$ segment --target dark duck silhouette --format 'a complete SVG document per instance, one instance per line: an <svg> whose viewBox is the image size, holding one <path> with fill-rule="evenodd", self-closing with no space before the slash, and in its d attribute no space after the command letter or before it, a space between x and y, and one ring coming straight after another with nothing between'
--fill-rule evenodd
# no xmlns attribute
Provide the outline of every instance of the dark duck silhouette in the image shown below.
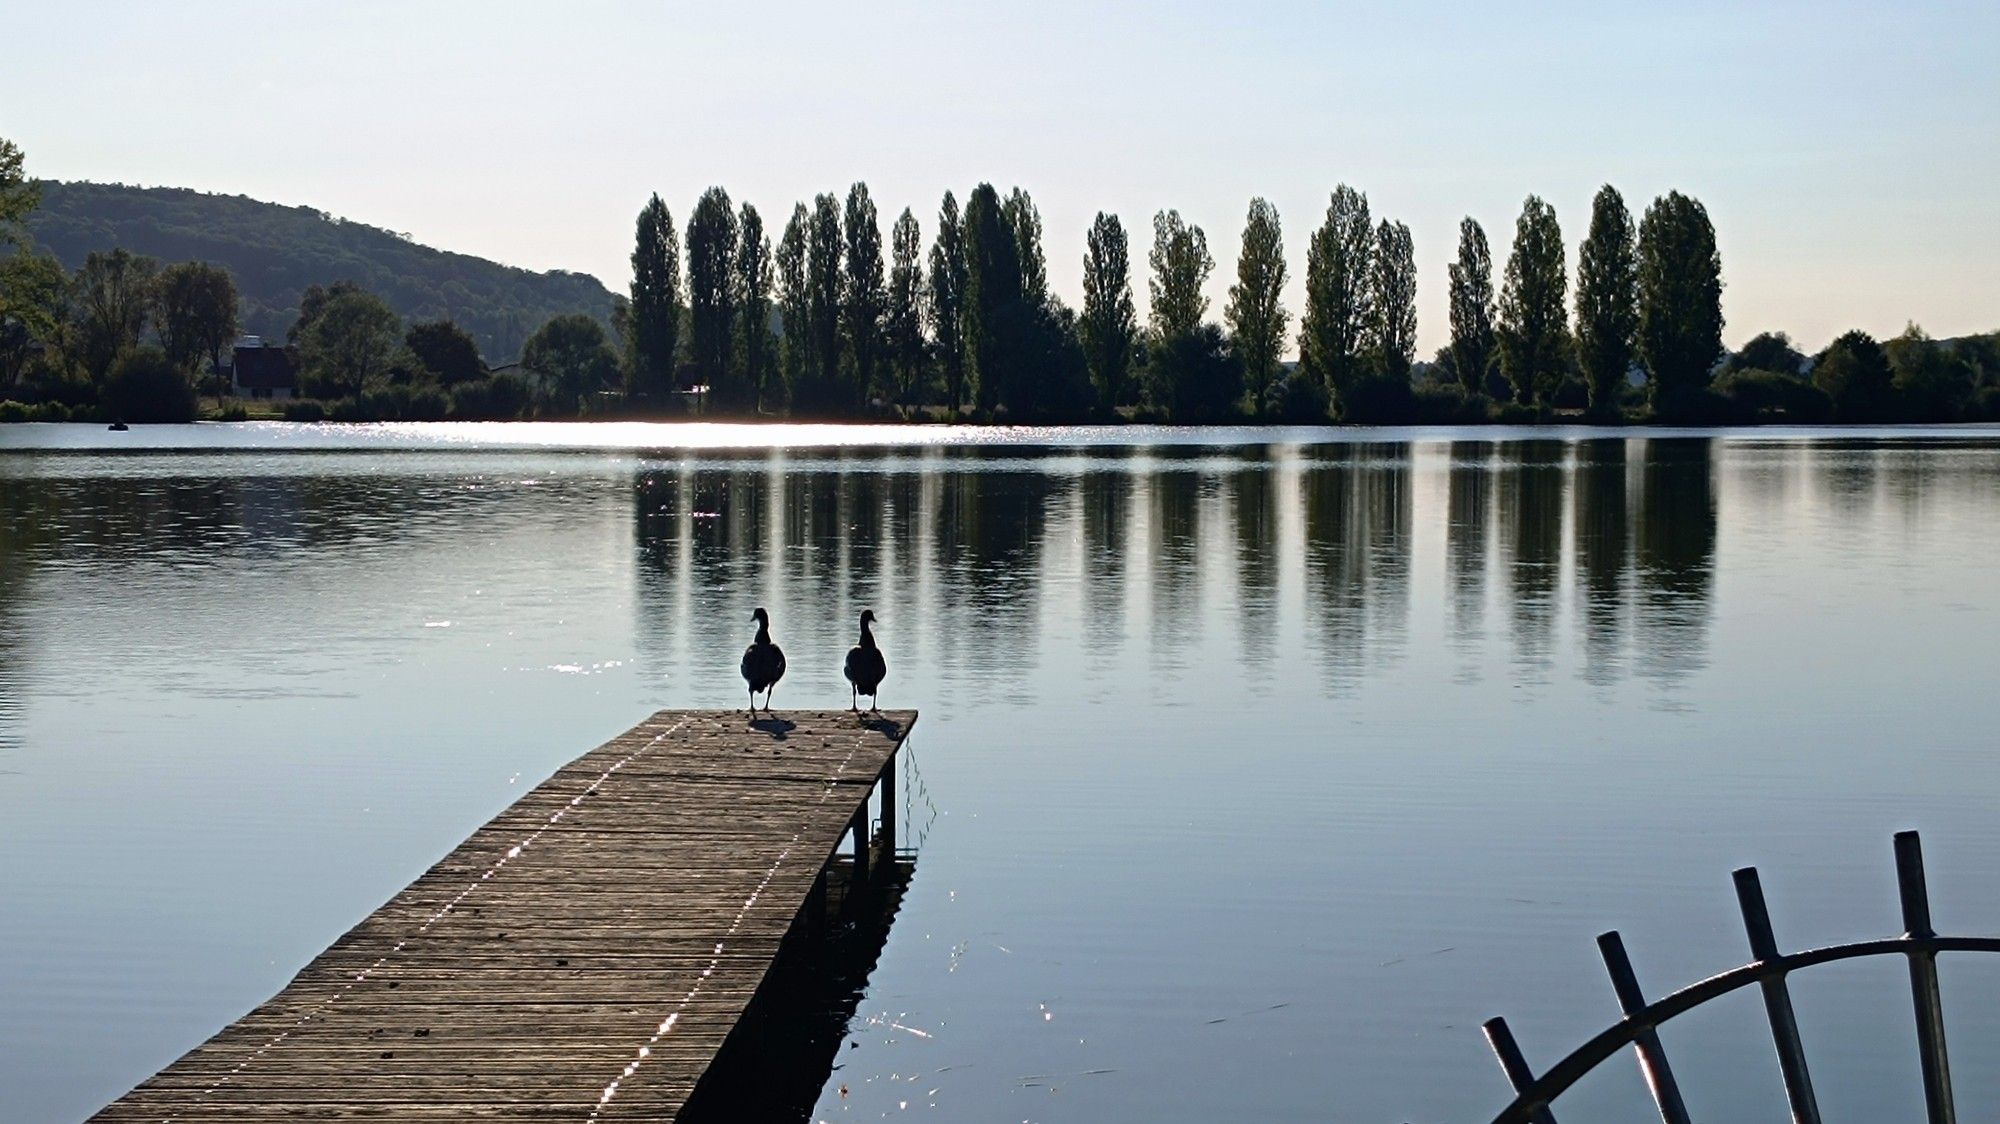
<svg viewBox="0 0 2000 1124"><path fill-rule="evenodd" d="M851 710L859 713L858 694L871 695L871 710L879 711L878 689L886 674L886 660L872 635L871 626L875 619L872 610L864 610L860 616L860 643L847 653L843 673L851 686Z"/></svg>
<svg viewBox="0 0 2000 1124"><path fill-rule="evenodd" d="M750 711L754 715L757 710L755 695L761 691L766 695L764 709L769 714L772 689L784 674L786 667L785 657L780 647L771 640L768 614L763 607L754 610L752 619L759 623L754 642L745 650L739 669L747 683L750 695Z"/></svg>

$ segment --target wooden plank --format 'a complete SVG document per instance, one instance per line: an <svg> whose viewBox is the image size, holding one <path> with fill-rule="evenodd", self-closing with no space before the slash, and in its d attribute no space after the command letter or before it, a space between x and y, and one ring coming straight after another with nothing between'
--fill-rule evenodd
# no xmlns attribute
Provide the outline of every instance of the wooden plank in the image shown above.
<svg viewBox="0 0 2000 1124"><path fill-rule="evenodd" d="M785 713L751 723L743 712L662 712L563 767L494 818L303 968L286 988L93 1117L96 1121L610 1121L673 1120L759 988L815 882L918 717L914 711L862 718L846 711Z"/></svg>

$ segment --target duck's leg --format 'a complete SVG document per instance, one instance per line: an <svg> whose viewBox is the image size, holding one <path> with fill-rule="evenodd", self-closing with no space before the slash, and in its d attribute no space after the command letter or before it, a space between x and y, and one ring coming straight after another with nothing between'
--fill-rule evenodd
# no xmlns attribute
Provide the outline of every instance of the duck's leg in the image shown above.
<svg viewBox="0 0 2000 1124"><path fill-rule="evenodd" d="M755 688L751 687L748 692L749 702L749 713L754 717L757 710L755 699Z"/></svg>
<svg viewBox="0 0 2000 1124"><path fill-rule="evenodd" d="M767 714L771 713L771 703L775 690L775 681L766 690L766 697L764 709Z"/></svg>
<svg viewBox="0 0 2000 1124"><path fill-rule="evenodd" d="M850 682L851 700L850 710L854 713L859 713L858 700L858 688L855 684Z"/></svg>

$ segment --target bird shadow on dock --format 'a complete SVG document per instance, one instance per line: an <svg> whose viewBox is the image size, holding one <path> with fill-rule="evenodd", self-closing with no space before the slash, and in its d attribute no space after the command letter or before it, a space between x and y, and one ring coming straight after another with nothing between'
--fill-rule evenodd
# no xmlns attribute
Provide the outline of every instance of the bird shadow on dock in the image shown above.
<svg viewBox="0 0 2000 1124"><path fill-rule="evenodd" d="M796 728L796 723L788 719L770 715L764 717L751 719L749 723L750 728L770 735L774 741L786 741L790 732Z"/></svg>
<svg viewBox="0 0 2000 1124"><path fill-rule="evenodd" d="M899 737L902 733L904 728L902 724L881 714L871 714L865 713L860 716L860 725L864 728L874 730L893 738Z"/></svg>
<svg viewBox="0 0 2000 1124"><path fill-rule="evenodd" d="M765 980L675 1120L677 1124L731 1124L745 1120L806 1124L837 1067L839 1055L914 872L915 855L906 852L879 859L873 883L862 889L851 886L852 867L837 863L828 872L844 920L818 933L802 921L788 935Z"/></svg>

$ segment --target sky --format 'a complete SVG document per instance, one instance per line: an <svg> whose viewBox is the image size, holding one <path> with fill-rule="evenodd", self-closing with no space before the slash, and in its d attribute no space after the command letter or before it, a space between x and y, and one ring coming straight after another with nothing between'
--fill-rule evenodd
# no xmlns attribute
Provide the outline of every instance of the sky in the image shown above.
<svg viewBox="0 0 2000 1124"><path fill-rule="evenodd" d="M1078 305L1084 233L1096 211L1117 213L1133 235L1134 287L1143 315L1151 216L1170 207L1204 229L1216 260L1210 315L1221 318L1249 199L1262 195L1281 211L1292 276L1286 307L1301 311L1306 244L1336 183L1364 190L1376 214L1411 226L1419 265L1419 347L1426 356L1447 339L1446 276L1462 215L1483 223L1501 261L1525 196L1538 193L1555 207L1573 256L1599 185L1616 185L1635 213L1670 188L1699 197L1716 223L1724 271L1725 343L1780 329L1810 350L1850 327L1890 336L1913 320L1940 337L2000 327L2000 3L1541 2L1066 2L873 4L517 2L160 3L28 0L0 16L0 134L21 144L35 176L188 187L318 208L441 247L530 268L582 270L623 291L636 212L657 191L681 224L710 184L757 205L775 237L794 202L865 179L887 225L908 205L931 238L941 195L986 181L1031 191L1044 220L1051 287Z"/></svg>

